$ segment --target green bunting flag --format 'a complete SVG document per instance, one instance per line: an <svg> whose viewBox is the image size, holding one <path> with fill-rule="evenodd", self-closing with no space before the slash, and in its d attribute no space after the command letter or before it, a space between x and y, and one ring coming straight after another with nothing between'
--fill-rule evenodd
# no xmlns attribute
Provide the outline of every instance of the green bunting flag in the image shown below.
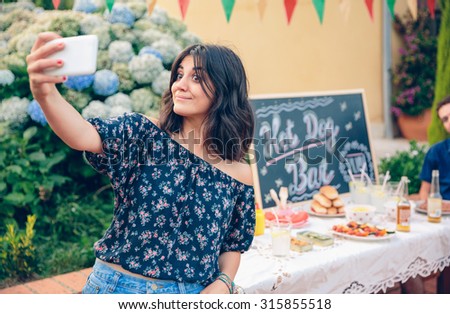
<svg viewBox="0 0 450 314"><path fill-rule="evenodd" d="M323 20L324 11L325 1L326 0L312 0L317 13L321 24L322 24Z"/></svg>
<svg viewBox="0 0 450 314"><path fill-rule="evenodd" d="M235 2L235 0L222 0L222 5L224 9L226 16L227 21L229 24L230 19L233 9Z"/></svg>
<svg viewBox="0 0 450 314"><path fill-rule="evenodd" d="M114 5L114 0L106 0L106 4L109 11L110 12L111 12Z"/></svg>
<svg viewBox="0 0 450 314"><path fill-rule="evenodd" d="M396 18L395 17L394 7L395 7L396 0L387 0L387 4L390 12L391 14L392 19Z"/></svg>

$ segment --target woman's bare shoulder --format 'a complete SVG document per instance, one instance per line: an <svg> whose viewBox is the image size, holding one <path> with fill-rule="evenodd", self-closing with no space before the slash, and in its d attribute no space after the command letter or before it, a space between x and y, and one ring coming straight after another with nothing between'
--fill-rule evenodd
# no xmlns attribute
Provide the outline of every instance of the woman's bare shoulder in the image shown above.
<svg viewBox="0 0 450 314"><path fill-rule="evenodd" d="M144 115L144 116L159 128L160 127L160 123L159 119L152 117Z"/></svg>
<svg viewBox="0 0 450 314"><path fill-rule="evenodd" d="M251 166L247 162L243 161L233 161L230 166L230 170L232 173L232 177L233 177L237 180L247 185L253 185L253 176Z"/></svg>

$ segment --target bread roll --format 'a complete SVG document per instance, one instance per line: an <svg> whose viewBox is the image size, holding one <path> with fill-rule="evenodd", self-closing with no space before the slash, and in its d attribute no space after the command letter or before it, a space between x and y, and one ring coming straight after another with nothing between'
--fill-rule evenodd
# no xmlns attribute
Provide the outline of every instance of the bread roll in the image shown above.
<svg viewBox="0 0 450 314"><path fill-rule="evenodd" d="M313 196L313 199L318 202L321 206L328 208L332 206L332 202L327 198L323 195L319 193L318 193Z"/></svg>
<svg viewBox="0 0 450 314"><path fill-rule="evenodd" d="M344 203L339 197L335 199L332 202L332 206L337 208L340 207L344 206Z"/></svg>
<svg viewBox="0 0 450 314"><path fill-rule="evenodd" d="M342 214L345 213L345 207L343 206L341 207L337 207L337 212L338 214Z"/></svg>
<svg viewBox="0 0 450 314"><path fill-rule="evenodd" d="M319 191L327 198L331 200L333 200L337 198L338 197L338 193L336 189L334 187L327 185L329 186L325 186L321 187Z"/></svg>
<svg viewBox="0 0 450 314"><path fill-rule="evenodd" d="M337 213L337 209L335 207L331 207L327 209L327 214L330 215L336 215Z"/></svg>
<svg viewBox="0 0 450 314"><path fill-rule="evenodd" d="M313 200L311 204L311 209L315 212L319 214L327 214L327 208L323 207L320 203L315 200Z"/></svg>

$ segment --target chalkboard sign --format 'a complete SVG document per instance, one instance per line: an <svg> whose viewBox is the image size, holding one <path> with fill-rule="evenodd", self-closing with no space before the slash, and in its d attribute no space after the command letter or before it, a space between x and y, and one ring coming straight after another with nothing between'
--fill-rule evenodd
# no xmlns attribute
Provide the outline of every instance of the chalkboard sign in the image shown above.
<svg viewBox="0 0 450 314"><path fill-rule="evenodd" d="M270 188L278 191L281 186L287 186L289 191L289 200L295 203L312 199L321 186L328 185L334 186L341 193L349 192L348 183L351 179L349 172L359 179L363 170L374 181L377 173L371 148L363 90L325 92L320 94L270 95L250 97L255 114L256 124L253 142L254 152L253 164L256 201L264 208L275 206L270 196Z"/></svg>

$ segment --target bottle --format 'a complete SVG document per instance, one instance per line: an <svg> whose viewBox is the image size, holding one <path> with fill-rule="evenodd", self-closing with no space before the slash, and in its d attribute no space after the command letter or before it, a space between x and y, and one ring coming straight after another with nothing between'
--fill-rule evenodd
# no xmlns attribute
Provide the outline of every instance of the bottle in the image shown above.
<svg viewBox="0 0 450 314"><path fill-rule="evenodd" d="M439 180L439 170L432 170L432 178L430 194L429 194L427 202L427 214L429 222L437 223L441 223L442 205L442 197L440 193Z"/></svg>
<svg viewBox="0 0 450 314"><path fill-rule="evenodd" d="M399 202L397 204L397 231L410 232L410 228L411 206L408 200L408 179L406 176L402 176L400 184L402 184L402 192L400 196Z"/></svg>
<svg viewBox="0 0 450 314"><path fill-rule="evenodd" d="M255 204L256 216L256 222L254 235L256 236L264 234L265 228L265 216L263 210L259 208L259 207L258 203Z"/></svg>

